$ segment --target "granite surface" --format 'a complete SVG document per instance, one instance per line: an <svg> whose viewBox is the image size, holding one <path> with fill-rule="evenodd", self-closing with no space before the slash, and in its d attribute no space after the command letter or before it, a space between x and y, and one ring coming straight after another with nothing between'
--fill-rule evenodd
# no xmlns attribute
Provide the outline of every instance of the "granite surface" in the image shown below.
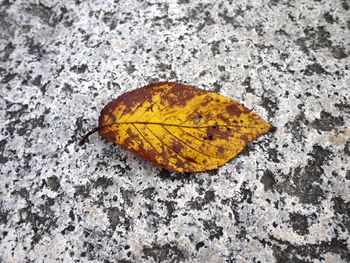
<svg viewBox="0 0 350 263"><path fill-rule="evenodd" d="M134 1L95 1L3 0L0 4L0 164L0 262L350 262L350 194L350 4L349 0L255 1ZM185 175L173 174L155 167L94 135L82 148L76 143L82 134L96 126L99 112L106 103L124 92L154 82L167 80L187 83L228 96L241 102L277 127L277 131L252 143L243 154L215 172Z"/></svg>

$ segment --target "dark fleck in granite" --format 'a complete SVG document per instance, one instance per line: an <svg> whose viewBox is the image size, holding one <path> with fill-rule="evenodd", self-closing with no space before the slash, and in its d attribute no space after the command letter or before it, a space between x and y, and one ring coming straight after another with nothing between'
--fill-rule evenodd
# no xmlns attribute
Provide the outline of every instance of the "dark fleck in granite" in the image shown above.
<svg viewBox="0 0 350 263"><path fill-rule="evenodd" d="M350 52L350 6L348 0L286 1L108 1L24 1L0 1L0 129L0 184L0 262L350 262ZM107 102L125 92L152 82L166 80L188 83L217 92L240 101L277 127L277 131L254 142L236 159L214 172L198 174L173 174L152 166L120 148L112 145L94 135L82 148L76 144L82 134L96 125L99 112Z"/></svg>

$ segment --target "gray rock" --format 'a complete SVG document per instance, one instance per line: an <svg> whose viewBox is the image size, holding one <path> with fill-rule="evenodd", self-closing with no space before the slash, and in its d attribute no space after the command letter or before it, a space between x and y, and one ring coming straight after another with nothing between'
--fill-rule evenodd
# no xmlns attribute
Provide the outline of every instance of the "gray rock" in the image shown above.
<svg viewBox="0 0 350 263"><path fill-rule="evenodd" d="M122 1L20 1L0 2L0 150L0 262L297 262L350 262L350 206L350 164L349 160L350 130L350 20L349 5L347 1ZM198 174L173 174L155 167L94 135L82 146L77 145L81 135L96 126L99 112L107 102L125 92L156 81L174 81L192 84L210 91L215 91L241 102L277 127L277 131L251 144L244 153L214 172Z"/></svg>

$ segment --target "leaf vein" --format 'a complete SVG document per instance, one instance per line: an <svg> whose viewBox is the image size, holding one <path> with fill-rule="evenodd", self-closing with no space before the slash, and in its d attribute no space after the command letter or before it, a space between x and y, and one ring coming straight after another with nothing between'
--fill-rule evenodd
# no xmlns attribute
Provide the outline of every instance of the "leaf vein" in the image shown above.
<svg viewBox="0 0 350 263"><path fill-rule="evenodd" d="M183 144L184 145L188 147L202 155L207 157L217 159L224 160L224 158L220 158L218 157L212 156L205 154L194 148L187 143L183 141L172 133L166 128L162 126L163 130L164 129L177 140Z"/></svg>
<svg viewBox="0 0 350 263"><path fill-rule="evenodd" d="M225 150L232 152L233 152L232 149L227 148L222 146L220 146L213 144L208 141L205 141L201 140L195 136L189 133L180 127L176 127L181 130L190 136L201 142L202 142L215 147L219 149L221 147ZM205 134L204 131L203 133Z"/></svg>
<svg viewBox="0 0 350 263"><path fill-rule="evenodd" d="M132 124L137 131L149 145L158 153L159 153L157 150L149 140L142 134L136 126L135 124Z"/></svg>
<svg viewBox="0 0 350 263"><path fill-rule="evenodd" d="M177 154L184 159L189 161L193 163L201 165L201 164L195 161L194 161L183 155L179 152L178 152L170 146L165 143L164 142L164 141L157 136L150 128L149 130L149 127L145 125L145 126L159 141L169 149L175 153L176 154Z"/></svg>

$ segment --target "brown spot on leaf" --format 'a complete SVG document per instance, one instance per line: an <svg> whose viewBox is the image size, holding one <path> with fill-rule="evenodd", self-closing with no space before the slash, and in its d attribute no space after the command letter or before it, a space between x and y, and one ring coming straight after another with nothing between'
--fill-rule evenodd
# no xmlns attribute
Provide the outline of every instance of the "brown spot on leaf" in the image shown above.
<svg viewBox="0 0 350 263"><path fill-rule="evenodd" d="M233 116L239 117L242 113L246 113L247 111L247 109L242 111L242 109L241 109L239 104L231 104L227 106L226 105L226 110L229 114L230 116L235 117Z"/></svg>

